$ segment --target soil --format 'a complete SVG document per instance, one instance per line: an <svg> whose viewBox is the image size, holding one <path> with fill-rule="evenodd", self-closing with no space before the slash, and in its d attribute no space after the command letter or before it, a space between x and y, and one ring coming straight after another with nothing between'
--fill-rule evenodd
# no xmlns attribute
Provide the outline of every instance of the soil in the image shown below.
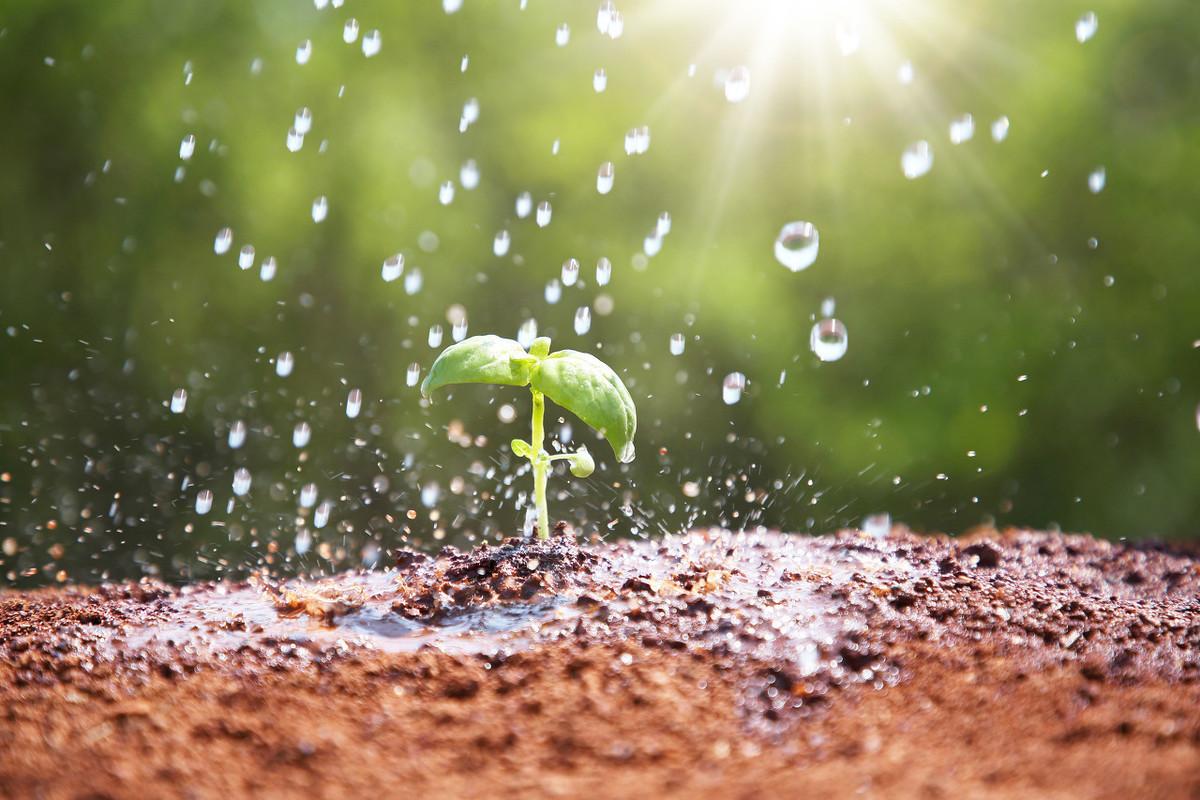
<svg viewBox="0 0 1200 800"><path fill-rule="evenodd" d="M209 797L761 797L1200 797L1200 562L1195 551L1024 531L981 531L957 540L895 531L877 538L850 532L819 538L711 531L647 542L578 545L566 534L545 542L515 541L430 557L404 552L392 570L305 582L166 586L150 583L0 594L0 796L26 798Z"/></svg>

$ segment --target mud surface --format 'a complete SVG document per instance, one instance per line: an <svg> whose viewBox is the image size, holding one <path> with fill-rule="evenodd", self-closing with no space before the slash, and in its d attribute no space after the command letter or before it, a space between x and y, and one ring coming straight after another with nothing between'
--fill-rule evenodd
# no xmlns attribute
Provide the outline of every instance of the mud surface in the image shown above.
<svg viewBox="0 0 1200 800"><path fill-rule="evenodd" d="M65 797L478 796L643 797L871 796L887 797L1200 797L1200 562L1195 553L1031 532L981 533L960 540L920 537L898 530L877 539L854 533L819 538L704 532L652 542L578 546L564 536L545 543L518 541L430 557L404 553L393 570L303 583L167 587L151 584L0 594L0 797Z"/></svg>

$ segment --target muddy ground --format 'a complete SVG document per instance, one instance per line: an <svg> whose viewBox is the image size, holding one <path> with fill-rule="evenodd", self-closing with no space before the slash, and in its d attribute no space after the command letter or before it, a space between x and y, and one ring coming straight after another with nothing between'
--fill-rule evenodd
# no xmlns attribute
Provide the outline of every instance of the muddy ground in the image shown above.
<svg viewBox="0 0 1200 800"><path fill-rule="evenodd" d="M152 583L0 594L0 797L506 797L1200 797L1200 559L1192 551L1021 531L976 533L966 538L923 537L897 530L881 538L852 533L816 538L703 531L662 541L578 546L565 535L546 543L516 541L430 557L403 553L392 571L289 584L201 585L175 589Z"/></svg>

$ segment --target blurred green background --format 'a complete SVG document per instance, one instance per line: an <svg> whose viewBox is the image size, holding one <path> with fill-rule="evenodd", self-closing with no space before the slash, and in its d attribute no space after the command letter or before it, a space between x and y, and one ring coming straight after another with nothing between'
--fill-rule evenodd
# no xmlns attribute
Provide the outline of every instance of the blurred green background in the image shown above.
<svg viewBox="0 0 1200 800"><path fill-rule="evenodd" d="M1092 531L1106 537L1193 537L1200 504L1200 352L1200 8L1193 2L785 2L619 2L625 32L616 40L597 31L597 2L467 0L452 14L438 1L351 0L319 10L311 0L8 1L0 15L0 542L0 579L11 585L152 575L180 581L264 568L290 574L386 563L395 547L467 543L521 531L530 476L514 468L506 442L527 434L528 394L468 386L429 406L408 383L409 365L431 363L430 329L465 309L471 332L513 336L529 318L559 346L594 351L622 374L639 406L638 460L618 467L581 424L551 409L551 432L604 455L591 479L552 478L551 511L585 534L656 536L704 523L824 532L882 511L918 529L956 532L987 522ZM819 228L820 256L805 272L788 272L772 255L779 228L800 219ZM850 333L846 357L823 364L809 350L809 331L828 297ZM901 174L900 153L922 138L933 148L933 170L913 181ZM738 64L750 67L751 91L744 103L727 102L720 79ZM549 304L545 288L570 256L581 262L581 280ZM547 228L515 214L521 191L554 206ZM299 108L311 108L312 128L295 154L284 145ZM659 253L647 258L643 243L663 211L673 220ZM736 370L749 381L740 403L722 402L722 379ZM947 126L964 112L974 115L974 138L954 146ZM626 155L624 135L640 125L652 131L647 153ZM1100 22L1094 39L1077 42L1075 20L1092 10ZM407 280L382 281L380 265L402 252ZM616 165L613 192L598 195L595 174L602 161ZM472 158L481 172L477 189L460 186L460 168ZM602 255L613 262L612 283L598 287L593 266ZM230 483L240 467L253 477L249 494L236 497ZM241 419L249 431L244 447L229 447L229 428ZM329 515L326 524L302 496L310 482ZM592 308L591 329L579 336L572 322L579 307ZM459 132L467 99L478 98L479 120ZM379 55L363 57L362 35L381 31ZM217 256L213 238L229 225L234 248ZM343 410L353 387L365 398L357 419ZM239 271L236 252L255 246L254 268ZM493 236L510 231L510 252L494 256ZM280 352L294 353L294 372L275 374ZM1103 165L1108 182L1091 193L1087 175ZM328 218L313 223L315 197L328 196ZM1005 114L1009 136L997 143L989 128ZM273 281L259 278L266 256L278 259ZM688 337L682 356L667 349L674 332ZM189 393L182 414L168 408L177 389ZM312 427L307 446L292 444L299 423ZM347 19L359 21L358 40L342 41ZM180 141L194 134L195 154L181 161ZM457 187L450 205L438 202L444 180ZM308 64L295 59L302 41L313 42ZM212 510L196 512L202 491L213 493Z"/></svg>

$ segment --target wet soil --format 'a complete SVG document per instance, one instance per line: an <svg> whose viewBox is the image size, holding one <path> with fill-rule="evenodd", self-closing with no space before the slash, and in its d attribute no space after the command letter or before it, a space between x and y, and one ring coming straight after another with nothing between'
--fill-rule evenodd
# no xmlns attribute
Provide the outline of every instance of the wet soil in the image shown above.
<svg viewBox="0 0 1200 800"><path fill-rule="evenodd" d="M655 541L578 546L566 535L544 543L518 540L430 557L405 552L391 570L305 582L196 585L178 589L152 583L0 594L0 797L343 797L347 796L678 797L1200 797L1200 558L1194 551L1103 542L1085 536L985 530L957 540L895 531L881 538L852 533L816 538L709 531Z"/></svg>

